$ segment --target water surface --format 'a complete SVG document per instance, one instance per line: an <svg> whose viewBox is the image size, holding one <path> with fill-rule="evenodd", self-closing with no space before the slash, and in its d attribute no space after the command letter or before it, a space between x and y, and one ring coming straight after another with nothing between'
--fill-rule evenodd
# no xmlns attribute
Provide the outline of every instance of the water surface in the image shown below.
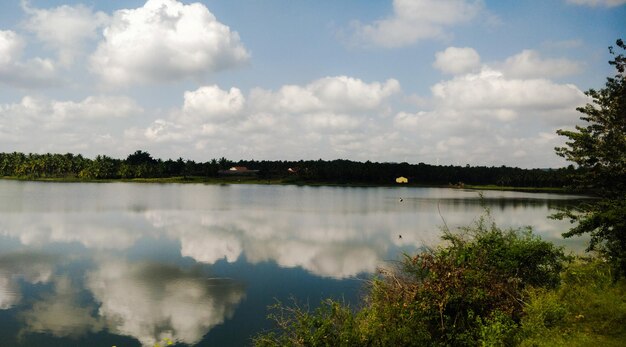
<svg viewBox="0 0 626 347"><path fill-rule="evenodd" d="M581 251L585 244L580 240L563 241L559 235L570 226L566 223L547 219L552 207L571 203L575 197L566 195L486 191L482 200L475 191L433 188L363 188L238 185L96 183L49 183L0 180L0 339L2 345L21 346L152 346L168 339L181 345L220 346L248 345L250 336L272 326L266 319L268 305L294 297L300 302L314 304L324 297L334 297L355 303L361 293L364 280L387 262L398 258L402 252L415 253L420 247L437 245L443 224L452 229L469 224L483 213L483 204L489 207L496 222L503 227L532 226L537 233L574 251Z"/></svg>

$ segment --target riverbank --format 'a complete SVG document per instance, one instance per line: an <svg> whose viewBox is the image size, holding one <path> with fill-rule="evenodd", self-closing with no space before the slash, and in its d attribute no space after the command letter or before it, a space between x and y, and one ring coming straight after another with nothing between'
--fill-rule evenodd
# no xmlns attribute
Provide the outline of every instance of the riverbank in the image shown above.
<svg viewBox="0 0 626 347"><path fill-rule="evenodd" d="M256 177L247 177L243 176L231 177L209 177L193 176L183 177L137 178L101 179L90 179L74 177L24 177L6 176L0 178L1 179L23 181L48 182L89 183L104 183L119 182L142 183L152 183L165 184L169 183L186 184L244 184L277 185L317 186L370 187L410 187L433 188L450 188L455 189L478 190L515 191L519 192L540 193L566 193L565 188L549 187L521 187L488 185L465 185L462 187L447 185L431 185L415 183L403 184L392 183L388 184L381 184L357 182L333 182L287 179L277 178L263 179Z"/></svg>
<svg viewBox="0 0 626 347"><path fill-rule="evenodd" d="M527 192L534 193L567 193L566 189L561 187L516 187L508 186L486 185L467 185L463 188L467 189L484 190L509 191Z"/></svg>

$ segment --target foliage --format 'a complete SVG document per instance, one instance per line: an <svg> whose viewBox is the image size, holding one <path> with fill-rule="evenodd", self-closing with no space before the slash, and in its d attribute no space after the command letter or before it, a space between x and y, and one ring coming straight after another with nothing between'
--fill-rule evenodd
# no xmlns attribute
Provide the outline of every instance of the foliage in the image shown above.
<svg viewBox="0 0 626 347"><path fill-rule="evenodd" d="M280 329L280 333L272 332L258 336L255 340L255 345L260 346L354 346L360 345L360 341L355 324L355 316L350 308L336 301L328 299L322 302L311 314L307 308L299 307L294 301L294 306L284 306L280 303L272 306L273 312L269 315L270 319L274 320Z"/></svg>
<svg viewBox="0 0 626 347"><path fill-rule="evenodd" d="M537 288L553 288L558 284L561 265L565 258L561 249L539 239L528 230L501 230L487 218L481 218L473 226L458 233L446 232L444 238L447 242L445 246L423 252L415 256L408 256L396 266L381 270L378 278L373 280L360 310L354 311L334 301L326 301L312 313L299 307L276 306L271 317L277 324L279 330L260 335L255 340L255 345L266 346L438 346L512 345L517 342L517 331L523 315L527 289L531 285Z"/></svg>
<svg viewBox="0 0 626 347"><path fill-rule="evenodd" d="M185 161L181 158L175 161L171 159L165 161L152 158L149 153L142 151L137 151L123 160L112 158L105 155L99 155L92 159L85 158L81 155L67 154L25 154L16 152L10 153L0 153L0 177L15 177L33 179L59 178L91 180L149 178L184 177L190 176L203 177L216 177L219 167L215 159L205 163L198 163L189 160Z"/></svg>
<svg viewBox="0 0 626 347"><path fill-rule="evenodd" d="M626 319L626 280L614 282L610 265L597 259L585 260L580 259L571 263L562 275L562 284L557 290L533 289L528 290L529 299L525 308L521 326L522 346L622 346L626 338L626 327L623 323Z"/></svg>
<svg viewBox="0 0 626 347"><path fill-rule="evenodd" d="M175 160L154 159L148 152L139 150L123 159L117 159L104 155L99 155L92 159L72 154L46 154L0 153L0 177L8 176L32 179L63 178L87 180L152 178L193 177L215 178L219 176L219 170L226 170L233 166L244 166L258 171L258 178L289 183L302 183L386 185L394 184L397 176L408 176L410 184L435 185L447 185L452 182L460 182L477 185L492 185L500 189L505 186L518 187L562 188L565 183L566 174L574 169L568 168L553 170L525 169L506 167L437 166L425 164L357 162L347 160L265 161L243 160L236 162L223 158L200 162L179 158Z"/></svg>
<svg viewBox="0 0 626 347"><path fill-rule="evenodd" d="M572 172L572 188L581 191L592 192L599 199L562 211L554 216L558 218L567 218L578 224L563 236L568 237L584 234L590 234L591 238L588 249L600 251L607 256L621 275L626 275L626 85L625 76L626 60L623 54L619 54L609 63L617 68L616 76L608 78L604 88L597 90L592 89L586 92L593 102L576 109L583 114L580 119L586 122L586 126L576 126L575 130L558 130L557 133L568 138L565 146L556 148L557 154L578 165L580 169ZM617 40L616 45L622 49L626 49L626 44L621 40ZM610 47L610 52L615 55L614 49Z"/></svg>

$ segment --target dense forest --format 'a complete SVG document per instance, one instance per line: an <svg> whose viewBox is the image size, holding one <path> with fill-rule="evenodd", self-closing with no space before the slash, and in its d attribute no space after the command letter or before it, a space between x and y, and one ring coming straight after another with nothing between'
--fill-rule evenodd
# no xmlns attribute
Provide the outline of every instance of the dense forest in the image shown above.
<svg viewBox="0 0 626 347"><path fill-rule="evenodd" d="M123 159L116 159L101 154L92 159L70 153L64 154L49 154L0 153L0 176L31 179L58 178L85 180L149 178L195 177L214 178L220 177L220 171L235 166L243 166L256 171L255 176L260 179L297 183L371 184L380 185L395 184L395 179L400 176L408 178L409 184L430 185L493 185L515 187L564 187L567 175L574 167L558 169L525 169L508 167L464 166L441 166L425 164L361 162L345 160L256 161L252 160L231 161L225 158L215 159L205 162L197 162L180 158L176 160L155 159L147 152L139 150Z"/></svg>

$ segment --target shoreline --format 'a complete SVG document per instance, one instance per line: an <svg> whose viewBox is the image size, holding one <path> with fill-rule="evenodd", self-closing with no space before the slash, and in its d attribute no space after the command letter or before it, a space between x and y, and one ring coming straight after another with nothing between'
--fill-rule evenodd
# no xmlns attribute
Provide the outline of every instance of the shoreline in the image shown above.
<svg viewBox="0 0 626 347"><path fill-rule="evenodd" d="M489 185L465 185L461 187L453 185L431 185L415 183L416 184L401 184L393 183L387 184L351 182L347 183L339 182L307 181L299 181L287 179L263 179L248 177L229 178L185 177L149 178L91 179L84 179L72 177L53 177L33 178L23 177L5 176L0 179L5 180L59 183L114 183L118 182L131 183L181 184L210 184L217 185L240 184L273 185L288 185L318 187L353 187L357 188L378 187L393 188L391 187L434 188L444 188L470 190L505 191L510 191L536 193L571 194L563 188L551 187L520 187Z"/></svg>

